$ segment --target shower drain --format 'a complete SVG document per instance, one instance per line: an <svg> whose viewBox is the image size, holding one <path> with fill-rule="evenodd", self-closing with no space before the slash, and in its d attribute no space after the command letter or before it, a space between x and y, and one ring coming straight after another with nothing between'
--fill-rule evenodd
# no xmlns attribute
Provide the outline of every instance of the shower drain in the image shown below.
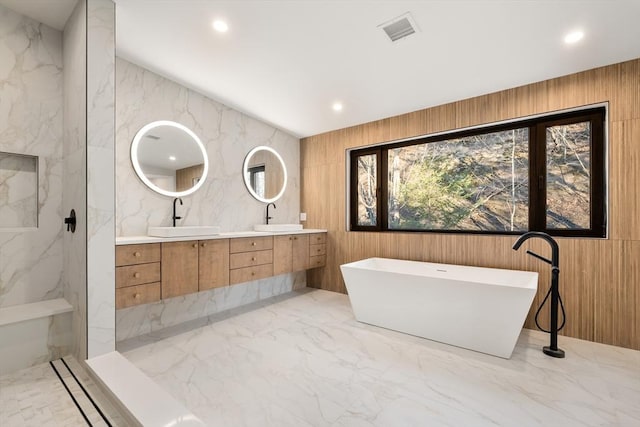
<svg viewBox="0 0 640 427"><path fill-rule="evenodd" d="M66 390L73 402L84 419L89 426L94 427L102 426L113 427L108 419L81 382L64 359L58 359L49 362L51 367Z"/></svg>

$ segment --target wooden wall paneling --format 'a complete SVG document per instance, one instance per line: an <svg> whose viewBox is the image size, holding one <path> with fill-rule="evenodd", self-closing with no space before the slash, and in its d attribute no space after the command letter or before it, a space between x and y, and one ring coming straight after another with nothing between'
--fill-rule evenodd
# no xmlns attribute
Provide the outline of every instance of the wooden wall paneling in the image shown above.
<svg viewBox="0 0 640 427"><path fill-rule="evenodd" d="M640 60L635 60L619 64L619 71L616 88L617 88L617 97L615 100L615 115L612 114L611 121L628 120L640 119L640 91L638 88L638 81L640 81Z"/></svg>
<svg viewBox="0 0 640 427"><path fill-rule="evenodd" d="M610 199L609 216L610 220L609 225L611 238L617 239L640 240L640 119L619 122L615 122L610 125L609 152L609 185Z"/></svg>
<svg viewBox="0 0 640 427"><path fill-rule="evenodd" d="M346 293L339 268L340 264L374 256L383 256L436 262L539 271L539 288L525 325L534 329L533 315L544 297L550 282L549 266L525 254L527 247L547 257L549 249L543 241L530 241L517 252L511 250L515 236L487 236L426 233L383 233L346 232L345 197L345 150L371 144L525 116L606 101L610 102L609 116L610 138L609 142L610 240L560 238L561 254L561 290L568 314L568 324L562 333L569 336L634 348L640 347L638 306L640 274L640 205L637 186L640 181L640 122L640 59L627 62L410 113L308 138L301 139L303 181L302 190L302 205L310 219L306 226L329 229L327 267L308 272L309 285ZM548 306L541 314L541 323L548 325Z"/></svg>
<svg viewBox="0 0 640 427"><path fill-rule="evenodd" d="M640 314L637 309L640 305L640 241L620 241L614 247L613 258L619 260L620 268L610 271L615 288L610 289L609 301L605 300L599 301L601 311L611 313L611 326L603 331L603 338L611 344L640 350Z"/></svg>

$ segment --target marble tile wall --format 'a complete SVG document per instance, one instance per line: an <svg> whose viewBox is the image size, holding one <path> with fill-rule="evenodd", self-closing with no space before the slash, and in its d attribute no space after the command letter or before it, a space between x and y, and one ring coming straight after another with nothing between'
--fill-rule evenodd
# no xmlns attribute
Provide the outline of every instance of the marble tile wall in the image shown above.
<svg viewBox="0 0 640 427"><path fill-rule="evenodd" d="M210 165L210 173L204 185L194 194L184 197L184 206L178 206L183 225L219 225L223 231L238 231L251 229L253 225L264 222L265 204L253 199L245 188L241 172L245 156L254 146L264 145L271 146L281 154L287 167L288 175L287 189L283 197L276 202L277 208L271 211L274 223L298 223L300 200L300 164L298 139L267 124L230 108L121 58L116 59L116 236L146 235L147 226L171 226L172 199L151 191L136 176L130 161L130 145L137 131L147 123L158 120L172 120L187 126L197 134L207 149ZM296 273L167 300L158 303L119 310L116 315L116 337L118 341L282 293L306 284L305 273Z"/></svg>
<svg viewBox="0 0 640 427"><path fill-rule="evenodd" d="M38 221L38 172L37 167L38 157L4 152L0 151L0 230L4 229L37 227Z"/></svg>
<svg viewBox="0 0 640 427"><path fill-rule="evenodd" d="M0 176L0 198L8 203L21 199L19 203L13 205L13 213L21 216L24 221L0 228L0 308L25 304L62 297L64 292L63 279L63 68L63 37L61 32L12 11L0 5L0 152L27 155L27 165L11 177L4 175ZM6 373L68 354L71 344L70 315L60 315L1 326L0 331L0 372ZM21 173L29 175L28 188L21 188L15 180ZM0 222L6 225L10 221L5 210L0 215ZM32 193L32 184L37 184L37 192Z"/></svg>
<svg viewBox="0 0 640 427"><path fill-rule="evenodd" d="M63 263L62 258L62 180L63 160L62 143L63 111L62 34L58 31L14 12L0 5L0 152L23 154L38 157L39 184L38 193L38 224L30 223L24 228L0 228L0 308L60 297L63 293L62 276ZM12 191L11 180L4 180L0 185L0 198L8 198ZM7 218L0 217L2 223Z"/></svg>
<svg viewBox="0 0 640 427"><path fill-rule="evenodd" d="M86 48L87 44L86 9L86 1L79 1L67 23L63 32L64 60L64 179L63 205L65 213L75 208L78 219L75 233L64 232L64 296L74 308L72 321L73 337L72 351L78 361L86 359L87 339L86 319L87 315L87 257L86 253L87 247L86 172L87 101L86 90Z"/></svg>
<svg viewBox="0 0 640 427"><path fill-rule="evenodd" d="M156 303L122 309L117 311L116 341L121 341L158 331L215 314L306 287L306 272L297 272L292 274L286 274L270 278L239 284L174 298Z"/></svg>
<svg viewBox="0 0 640 427"><path fill-rule="evenodd" d="M147 226L171 226L172 199L154 192L147 188L137 176L132 167L130 157L130 145L137 131L147 123L158 120L172 120L187 126L197 134L207 149L210 165L210 173L203 187L190 196L183 197L184 205L180 207L181 224L186 225L220 225L223 231L236 231L249 229L255 224L264 222L265 204L253 199L245 188L241 173L244 157L254 147L260 145L271 146L281 154L287 166L288 176L287 190L282 198L276 203L277 209L273 211L274 223L298 223L300 182L299 159L299 140L292 136L258 120L230 108L134 64L118 58L116 64L116 236L146 235Z"/></svg>
<svg viewBox="0 0 640 427"><path fill-rule="evenodd" d="M87 0L87 178L87 316L88 358L115 351L115 230L114 226L115 180L115 124L114 119L115 97L115 5L112 0Z"/></svg>

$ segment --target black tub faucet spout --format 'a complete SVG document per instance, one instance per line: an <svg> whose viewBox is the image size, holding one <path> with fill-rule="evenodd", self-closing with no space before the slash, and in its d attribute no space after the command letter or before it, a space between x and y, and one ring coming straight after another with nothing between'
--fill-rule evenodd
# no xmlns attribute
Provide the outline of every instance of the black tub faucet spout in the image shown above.
<svg viewBox="0 0 640 427"><path fill-rule="evenodd" d="M552 237L545 233L541 232L527 232L518 238L512 248L517 251L525 241L531 238L540 238L548 242L551 248L552 254L551 260L535 253L529 250L526 253L552 266L552 274L551 287L547 295L538 309L535 316L536 325L542 330L544 330L538 323L538 315L550 294L551 298L550 330L545 332L550 332L550 346L543 347L543 352L551 357L562 358L566 357L564 351L558 348L557 342L558 330L563 327L558 328L558 301L562 305L559 293L559 248L557 243Z"/></svg>

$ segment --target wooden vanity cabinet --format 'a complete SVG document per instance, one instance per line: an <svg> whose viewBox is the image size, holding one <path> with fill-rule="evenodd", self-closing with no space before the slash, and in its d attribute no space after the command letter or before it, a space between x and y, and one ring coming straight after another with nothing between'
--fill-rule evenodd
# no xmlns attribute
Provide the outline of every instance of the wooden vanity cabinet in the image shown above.
<svg viewBox="0 0 640 427"><path fill-rule="evenodd" d="M239 238L230 240L230 263L229 280L230 284L234 284L251 281L273 276L273 250L274 240L272 236L262 237Z"/></svg>
<svg viewBox="0 0 640 427"><path fill-rule="evenodd" d="M322 267L326 265L326 233L315 233L309 235L310 242L309 249L309 262L308 267L309 269L313 268Z"/></svg>
<svg viewBox="0 0 640 427"><path fill-rule="evenodd" d="M298 234L294 235L284 235L274 236L274 270L273 274L277 275L302 270L309 268L309 235L305 234Z"/></svg>
<svg viewBox="0 0 640 427"><path fill-rule="evenodd" d="M198 258L198 275L199 291L202 291L229 285L229 270L230 266L229 247L229 239L219 239L217 240L207 240L199 241Z"/></svg>
<svg viewBox="0 0 640 427"><path fill-rule="evenodd" d="M198 292L199 288L199 270L198 241L183 241L179 242L162 242L161 272L161 295L162 299Z"/></svg>
<svg viewBox="0 0 640 427"><path fill-rule="evenodd" d="M160 271L161 249L160 244L140 244L136 245L116 246L116 257L115 281L116 289L116 308L120 309L142 304L146 304L160 300Z"/></svg>
<svg viewBox="0 0 640 427"><path fill-rule="evenodd" d="M271 277L277 275L324 266L326 262L326 233L313 233L225 239L218 239L124 245L116 246L116 308L118 309L225 286Z"/></svg>

